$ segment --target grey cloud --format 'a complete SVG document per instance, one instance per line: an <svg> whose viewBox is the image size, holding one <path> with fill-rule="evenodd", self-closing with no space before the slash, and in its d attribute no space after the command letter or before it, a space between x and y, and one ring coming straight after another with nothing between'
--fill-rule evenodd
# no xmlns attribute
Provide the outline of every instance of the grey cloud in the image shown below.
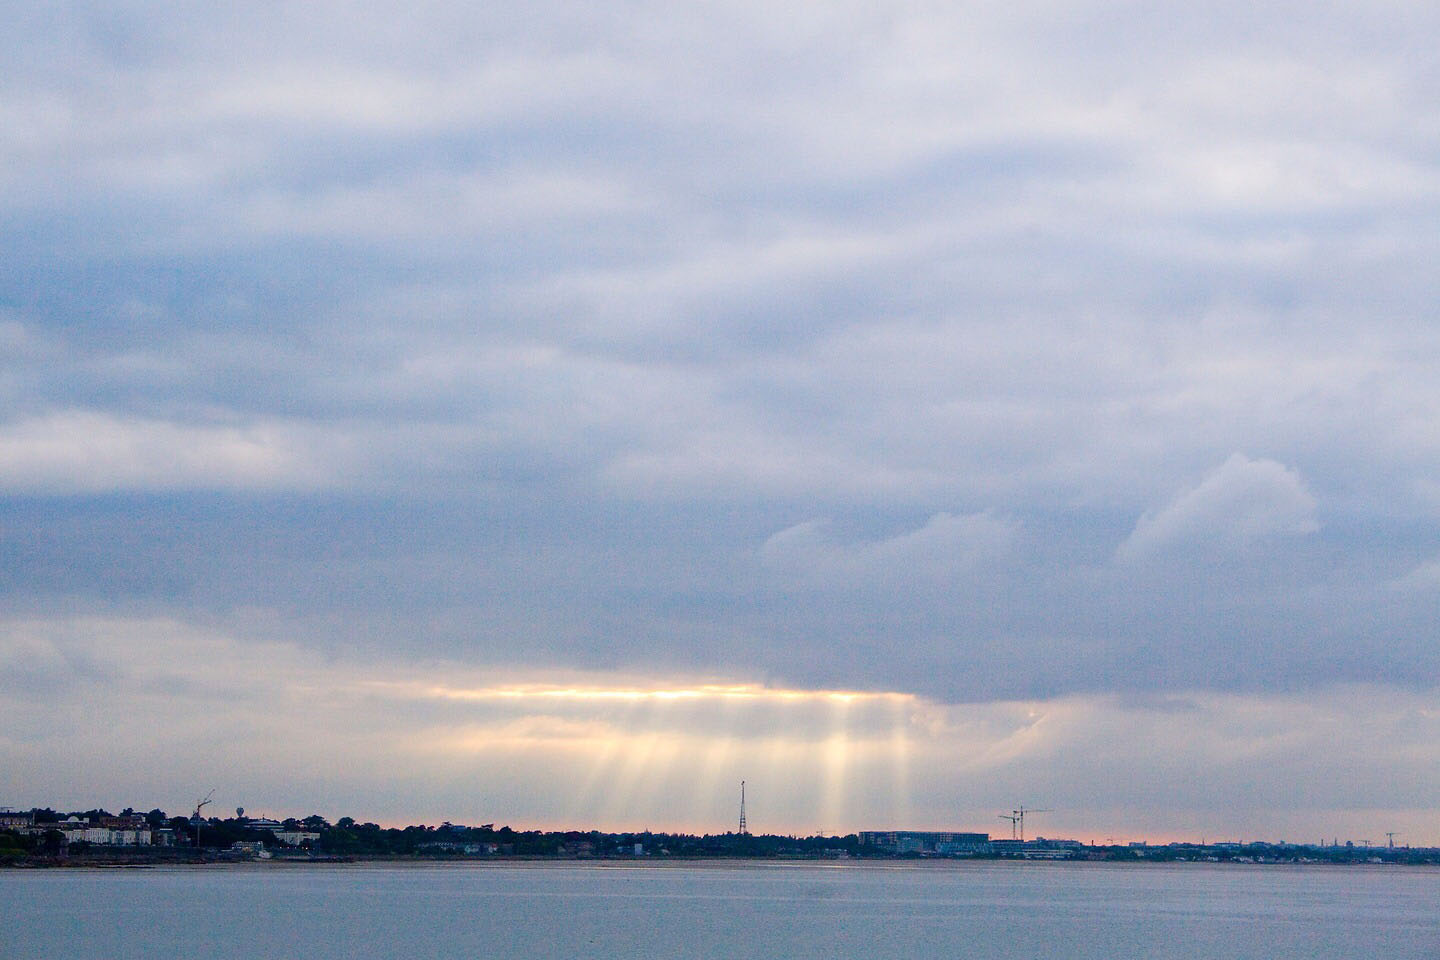
<svg viewBox="0 0 1440 960"><path fill-rule="evenodd" d="M769 537L760 548L760 560L772 571L796 584L873 589L919 584L934 587L956 586L955 580L981 564L1004 559L1015 540L1013 524L988 514L956 515L941 512L929 518L921 527L876 541L838 542L828 521L810 521L787 528Z"/></svg>
<svg viewBox="0 0 1440 960"><path fill-rule="evenodd" d="M1430 11L1385 4L1365 11L1156 6L1117 20L1094 5L659 8L654 6L398 7L173 4L54 12L37 6L0 41L0 260L0 606L27 615L162 611L320 650L443 655L495 666L652 667L845 687L891 686L953 700L1189 689L1309 688L1338 680L1414 684L1435 673L1425 590L1386 589L1436 555L1440 455L1436 129Z"/></svg>
<svg viewBox="0 0 1440 960"><path fill-rule="evenodd" d="M1393 589L1408 593L1427 593L1440 591L1440 556L1417 565L1390 583Z"/></svg>

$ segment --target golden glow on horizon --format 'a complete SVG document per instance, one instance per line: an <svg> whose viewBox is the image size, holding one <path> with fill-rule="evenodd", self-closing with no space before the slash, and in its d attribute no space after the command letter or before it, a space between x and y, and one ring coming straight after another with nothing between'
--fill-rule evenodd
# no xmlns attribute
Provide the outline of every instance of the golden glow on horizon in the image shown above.
<svg viewBox="0 0 1440 960"><path fill-rule="evenodd" d="M895 822L911 822L911 759L912 745L909 728L910 716L901 703L897 702L892 705L892 739L889 751L892 764L891 780L892 790L891 805Z"/></svg>
<svg viewBox="0 0 1440 960"><path fill-rule="evenodd" d="M411 748L442 769L476 764L525 765L547 780L553 805L548 814L566 822L599 822L643 829L665 820L648 812L680 807L708 829L735 829L739 780L748 780L755 795L750 828L757 830L848 832L857 818L871 825L904 825L917 815L917 799L934 794L938 770L961 769L1043 749L1057 704L1012 703L977 714L903 692L771 687L758 683L670 681L630 674L549 676L481 681L416 673L362 684L367 694L427 706L423 742Z"/></svg>
<svg viewBox="0 0 1440 960"><path fill-rule="evenodd" d="M851 816L875 802L873 783L883 778L889 786L880 792L901 800L886 821L910 804L910 725L921 698L896 692L779 688L737 683L649 684L633 677L602 684L525 682L483 685L425 682L418 678L369 684L367 689L405 700L474 706L457 717L440 714L417 750L442 762L472 763L475 757L504 755L550 766L566 788L558 807L569 819L619 823L666 805L665 798L685 797L687 809L702 810L713 828L736 828L739 780L749 779L766 814L752 820L752 829L794 828L797 812L806 828L845 832Z"/></svg>
<svg viewBox="0 0 1440 960"><path fill-rule="evenodd" d="M20 664L108 663L105 683L76 683L44 689L82 729L98 718L106 736L76 736L64 723L11 743L0 764L37 796L79 809L94 802L53 758L61 753L131 797L193 803L192 783L213 777L212 760L188 750L187 730L244 729L226 767L249 784L247 803L304 812L353 813L398 824L444 819L521 826L734 830L740 778L749 781L750 825L756 832L902 828L967 828L1009 833L997 815L1024 800L1063 811L1038 818L1031 830L1096 840L1146 837L1153 842L1260 831L1274 838L1363 837L1373 823L1385 823L1419 846L1434 838L1434 809L1416 809L1386 770L1440 767L1440 690L1349 684L1285 695L1180 691L1161 697L1078 694L1031 700L956 702L910 693L769 687L739 674L503 668L473 661L319 657L307 647L244 638L165 619L73 618L60 622L8 620L0 626ZM1309 775L1318 798L1294 810L1284 798ZM287 664L260 687L252 682L257 663ZM13 728L25 727L29 706L23 697L10 704ZM275 750L298 730L307 731L307 750ZM1356 789L1375 797L1373 809L1353 806ZM843 725L836 724L837 704L850 704ZM1201 791L1188 771L1208 771Z"/></svg>
<svg viewBox="0 0 1440 960"><path fill-rule="evenodd" d="M768 687L756 684L706 684L677 688L614 687L525 684L470 688L436 685L379 683L374 686L402 688L412 694L434 699L484 701L527 700L610 701L628 702L701 700L854 703L877 702L908 702L917 699L913 694L884 691L815 690Z"/></svg>
<svg viewBox="0 0 1440 960"><path fill-rule="evenodd" d="M848 734L847 716L853 700L837 700L832 703L832 732L822 748L823 788L820 803L821 824L817 824L817 833L824 833L827 828L834 833L834 824L845 822L847 814L848 773L851 761L852 747Z"/></svg>

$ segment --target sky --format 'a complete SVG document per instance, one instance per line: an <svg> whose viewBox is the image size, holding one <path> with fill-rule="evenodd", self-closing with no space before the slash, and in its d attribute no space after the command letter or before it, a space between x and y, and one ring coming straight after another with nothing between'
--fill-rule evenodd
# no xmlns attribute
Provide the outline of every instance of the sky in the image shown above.
<svg viewBox="0 0 1440 960"><path fill-rule="evenodd" d="M201 795L267 815L619 829L733 830L745 778L751 830L806 833L909 827L1010 832L998 813L1040 806L1030 831L1091 839L1344 839L1440 844L1440 146L1440 11L1426 3L983 2L602 4L38 2L7 2L0 69L0 805L188 809Z"/></svg>

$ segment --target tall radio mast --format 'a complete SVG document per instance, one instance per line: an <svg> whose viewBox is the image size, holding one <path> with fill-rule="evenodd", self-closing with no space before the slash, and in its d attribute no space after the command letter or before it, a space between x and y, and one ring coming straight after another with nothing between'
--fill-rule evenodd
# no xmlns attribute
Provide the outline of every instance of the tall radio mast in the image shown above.
<svg viewBox="0 0 1440 960"><path fill-rule="evenodd" d="M741 780L740 805L738 831L739 835L746 835L748 832L745 805L745 781Z"/></svg>

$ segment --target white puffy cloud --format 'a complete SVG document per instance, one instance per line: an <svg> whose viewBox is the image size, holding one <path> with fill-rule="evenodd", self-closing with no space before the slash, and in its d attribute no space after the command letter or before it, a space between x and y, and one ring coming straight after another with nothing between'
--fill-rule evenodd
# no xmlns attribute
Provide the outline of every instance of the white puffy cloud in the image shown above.
<svg viewBox="0 0 1440 960"><path fill-rule="evenodd" d="M1116 553L1121 560L1133 560L1171 547L1204 544L1242 546L1268 537L1314 533L1319 527L1316 518L1317 501L1296 472L1273 460L1249 458L1237 452L1193 487L1185 490L1161 509L1144 514Z"/></svg>

